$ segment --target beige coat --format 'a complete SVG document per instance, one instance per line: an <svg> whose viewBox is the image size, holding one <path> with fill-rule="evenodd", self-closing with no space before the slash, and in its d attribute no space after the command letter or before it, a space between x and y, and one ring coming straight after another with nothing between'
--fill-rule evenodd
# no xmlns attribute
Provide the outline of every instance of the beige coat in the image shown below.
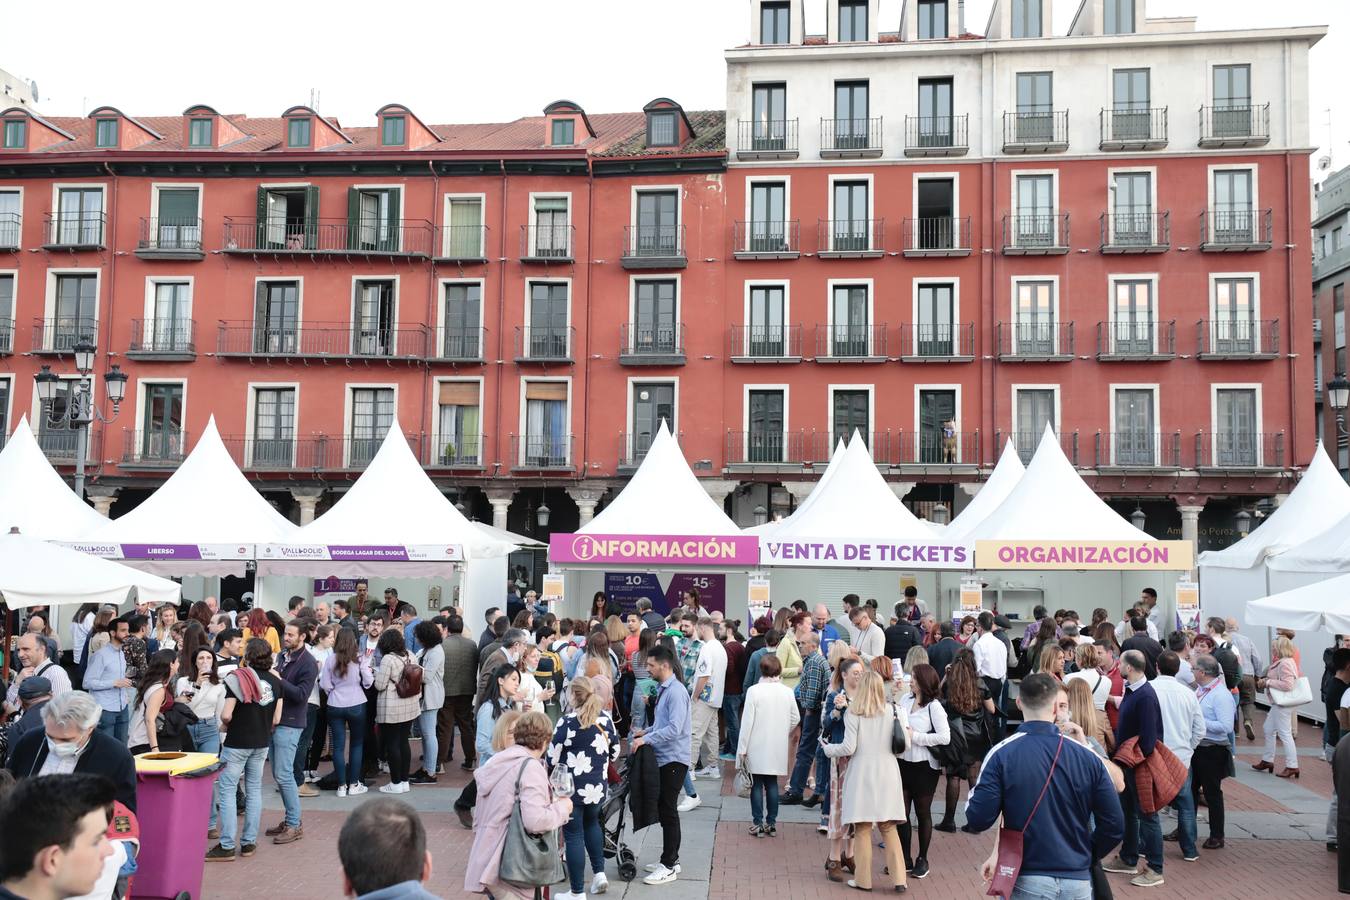
<svg viewBox="0 0 1350 900"><path fill-rule="evenodd" d="M905 822L905 806L898 764L891 751L894 717L889 704L881 715L859 718L851 710L845 713L845 734L842 742L826 745L825 754L829 757L850 757L843 785L841 814L843 823L875 822ZM908 725L906 713L901 709L899 713L902 724Z"/></svg>
<svg viewBox="0 0 1350 900"><path fill-rule="evenodd" d="M750 687L746 694L742 712L737 752L738 759L745 756L748 760L748 769L751 774L785 776L789 773L789 742L791 729L801 720L793 691L779 680L765 678Z"/></svg>

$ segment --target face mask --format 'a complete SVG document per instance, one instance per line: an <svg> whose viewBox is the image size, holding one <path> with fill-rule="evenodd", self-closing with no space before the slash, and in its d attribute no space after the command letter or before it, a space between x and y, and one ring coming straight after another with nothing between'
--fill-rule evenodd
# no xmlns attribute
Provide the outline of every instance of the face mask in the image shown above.
<svg viewBox="0 0 1350 900"><path fill-rule="evenodd" d="M48 738L47 742L50 752L58 758L67 759L75 757L79 755L86 745L87 741L78 744L71 742L57 742Z"/></svg>

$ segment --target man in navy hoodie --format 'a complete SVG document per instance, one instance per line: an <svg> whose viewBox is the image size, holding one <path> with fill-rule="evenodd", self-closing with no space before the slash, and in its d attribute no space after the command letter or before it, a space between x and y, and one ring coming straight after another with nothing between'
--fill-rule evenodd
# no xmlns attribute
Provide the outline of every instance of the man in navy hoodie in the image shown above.
<svg viewBox="0 0 1350 900"><path fill-rule="evenodd" d="M1135 875L1130 884L1146 887L1163 885L1163 845L1159 812L1144 814L1139 803L1134 770L1126 768L1125 773L1126 788L1121 800L1125 815L1125 831L1119 856L1102 866L1106 872ZM1120 704L1115 736L1117 748L1134 737L1138 739L1138 750L1143 757L1148 757L1163 739L1164 729L1160 705L1156 693L1146 677L1147 658L1141 650L1133 649L1122 653L1120 664L1121 674L1126 683L1124 696ZM1147 866L1141 874L1138 868L1141 842Z"/></svg>
<svg viewBox="0 0 1350 900"><path fill-rule="evenodd" d="M1025 720L1016 733L990 750L966 806L967 830L980 833L996 825L1002 815L1004 826L1025 831L1024 856L1012 897L1092 897L1090 868L1119 842L1123 828L1121 807L1104 761L1085 745L1062 733L1055 723L1056 697L1063 688L1050 676L1041 672L1023 679L1017 701ZM1036 803L1044 787L1046 793L1038 809ZM985 867L986 881L993 877L989 865ZM1093 830L1086 828L1091 815Z"/></svg>
<svg viewBox="0 0 1350 900"><path fill-rule="evenodd" d="M277 844L291 843L303 837L300 800L295 773L295 761L300 752L299 743L308 721L308 701L318 676L317 661L307 650L304 639L304 622L294 618L286 626L284 634L284 652L276 657L273 673L281 682L283 705L281 717L272 734L270 761L274 778L280 790L285 812L285 820L265 832Z"/></svg>

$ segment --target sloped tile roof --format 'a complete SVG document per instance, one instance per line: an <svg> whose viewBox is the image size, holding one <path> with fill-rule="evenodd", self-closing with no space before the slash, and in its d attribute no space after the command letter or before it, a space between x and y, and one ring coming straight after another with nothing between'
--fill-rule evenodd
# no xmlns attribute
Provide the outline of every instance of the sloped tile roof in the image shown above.
<svg viewBox="0 0 1350 900"><path fill-rule="evenodd" d="M694 138L677 147L646 147L645 119L640 123L637 131L595 155L606 158L623 157L652 157L725 152L726 144L726 112L719 110L685 112L695 133Z"/></svg>

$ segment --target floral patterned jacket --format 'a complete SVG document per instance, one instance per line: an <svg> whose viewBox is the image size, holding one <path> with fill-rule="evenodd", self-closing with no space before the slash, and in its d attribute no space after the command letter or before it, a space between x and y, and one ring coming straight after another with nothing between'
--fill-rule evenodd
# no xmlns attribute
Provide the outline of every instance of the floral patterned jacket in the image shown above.
<svg viewBox="0 0 1350 900"><path fill-rule="evenodd" d="M619 740L611 718L607 713L601 713L594 724L587 728L581 728L576 713L569 713L559 720L547 754L550 771L563 764L571 771L575 786L574 804L595 805L602 803L605 796L608 764L617 759L619 752Z"/></svg>

